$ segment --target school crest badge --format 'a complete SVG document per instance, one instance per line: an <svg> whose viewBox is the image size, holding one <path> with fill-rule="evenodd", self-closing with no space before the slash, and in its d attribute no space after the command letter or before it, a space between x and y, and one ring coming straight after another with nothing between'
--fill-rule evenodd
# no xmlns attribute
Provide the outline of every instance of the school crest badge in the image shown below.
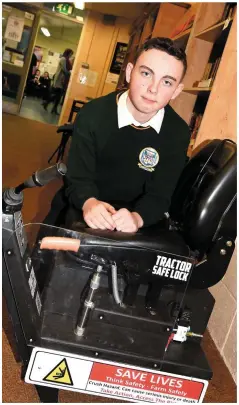
<svg viewBox="0 0 239 405"><path fill-rule="evenodd" d="M154 148L148 147L142 150L139 155L139 161L138 166L142 169L152 172L155 170L155 166L158 164L159 160L159 154Z"/></svg>

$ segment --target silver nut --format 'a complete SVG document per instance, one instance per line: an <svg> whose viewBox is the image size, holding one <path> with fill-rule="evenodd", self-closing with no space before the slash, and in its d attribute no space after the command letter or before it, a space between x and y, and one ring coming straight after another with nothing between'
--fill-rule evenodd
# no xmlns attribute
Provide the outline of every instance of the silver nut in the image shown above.
<svg viewBox="0 0 239 405"><path fill-rule="evenodd" d="M74 333L78 336L83 336L84 334L85 328L84 328L77 326L75 330L74 329Z"/></svg>
<svg viewBox="0 0 239 405"><path fill-rule="evenodd" d="M230 240L226 242L226 245L230 247L232 246L232 240L231 242Z"/></svg>
<svg viewBox="0 0 239 405"><path fill-rule="evenodd" d="M226 255L226 250L225 249L221 249L220 252L221 255Z"/></svg>
<svg viewBox="0 0 239 405"><path fill-rule="evenodd" d="M94 308L94 304L93 301L89 301L85 300L84 305L86 307L92 309Z"/></svg>

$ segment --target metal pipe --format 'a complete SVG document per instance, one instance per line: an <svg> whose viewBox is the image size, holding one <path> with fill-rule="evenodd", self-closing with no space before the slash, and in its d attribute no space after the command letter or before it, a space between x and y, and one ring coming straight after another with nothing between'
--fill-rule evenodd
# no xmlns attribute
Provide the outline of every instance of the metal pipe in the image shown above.
<svg viewBox="0 0 239 405"><path fill-rule="evenodd" d="M95 290L99 289L101 274L103 267L99 265L96 270L96 271L93 275L88 293L83 305L83 309L81 306L78 312L77 321L74 333L78 336L83 336L84 334L85 328L89 318L90 312L94 307L93 296L94 298Z"/></svg>

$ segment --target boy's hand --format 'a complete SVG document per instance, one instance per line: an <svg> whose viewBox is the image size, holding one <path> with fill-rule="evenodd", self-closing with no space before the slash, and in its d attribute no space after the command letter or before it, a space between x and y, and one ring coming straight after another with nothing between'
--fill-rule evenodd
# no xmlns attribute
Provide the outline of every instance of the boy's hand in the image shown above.
<svg viewBox="0 0 239 405"><path fill-rule="evenodd" d="M128 232L137 232L139 228L143 226L143 221L141 217L138 213L134 212L132 212L132 213L125 208L123 208L116 212L118 213L112 215L112 219L115 221L117 231Z"/></svg>
<svg viewBox="0 0 239 405"><path fill-rule="evenodd" d="M90 228L96 229L100 229L104 230L106 229L113 230L117 227L112 217L113 214L116 214L116 211L113 206L105 202L97 200L96 198L90 198L86 200L82 208L83 212L83 216L85 221Z"/></svg>

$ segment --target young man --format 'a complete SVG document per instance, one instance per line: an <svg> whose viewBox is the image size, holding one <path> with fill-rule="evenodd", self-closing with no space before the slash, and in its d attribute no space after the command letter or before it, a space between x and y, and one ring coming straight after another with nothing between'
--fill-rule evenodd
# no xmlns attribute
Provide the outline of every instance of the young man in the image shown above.
<svg viewBox="0 0 239 405"><path fill-rule="evenodd" d="M154 38L147 41L138 51L134 63L128 63L126 70L126 79L129 84L129 91L119 93L115 92L91 101L82 108L75 121L74 130L68 161L67 186L66 193L70 203L75 209L82 210L84 219L88 226L94 229L103 229L116 230L124 232L136 232L139 228L149 226L158 222L169 208L170 200L178 179L186 161L186 154L190 138L190 134L188 126L183 120L168 104L180 94L183 89L182 80L186 72L187 67L186 56L183 50L176 48L171 40L166 38Z"/></svg>

